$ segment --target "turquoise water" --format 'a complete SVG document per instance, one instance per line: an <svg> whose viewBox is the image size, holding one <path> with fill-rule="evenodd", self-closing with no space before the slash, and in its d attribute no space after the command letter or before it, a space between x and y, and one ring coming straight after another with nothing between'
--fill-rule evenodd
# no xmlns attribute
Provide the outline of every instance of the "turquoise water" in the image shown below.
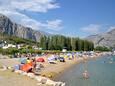
<svg viewBox="0 0 115 86"><path fill-rule="evenodd" d="M115 56L104 56L104 57L96 59L97 60L92 60L87 62L87 64L82 63L77 65L76 65L69 70L65 72L64 73L59 75L56 79L57 80L62 81L66 83L66 86L115 86ZM85 69L87 69L90 75L90 78L86 80L82 78L82 74ZM114 63L108 63L112 61Z"/></svg>

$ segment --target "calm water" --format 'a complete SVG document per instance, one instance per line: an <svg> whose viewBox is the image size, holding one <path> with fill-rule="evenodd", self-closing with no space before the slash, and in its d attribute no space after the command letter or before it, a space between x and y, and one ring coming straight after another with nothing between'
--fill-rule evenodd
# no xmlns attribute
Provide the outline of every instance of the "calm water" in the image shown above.
<svg viewBox="0 0 115 86"><path fill-rule="evenodd" d="M59 75L57 78L57 80L58 80L66 82L66 86L115 86L115 56L106 56L103 58L99 58L95 60L90 60L92 61L87 62L87 64L83 64L83 63L80 64L75 66L69 70L64 73ZM87 69L90 75L90 78L86 80L85 81L82 77L82 74L85 69ZM109 63L111 61L114 63Z"/></svg>

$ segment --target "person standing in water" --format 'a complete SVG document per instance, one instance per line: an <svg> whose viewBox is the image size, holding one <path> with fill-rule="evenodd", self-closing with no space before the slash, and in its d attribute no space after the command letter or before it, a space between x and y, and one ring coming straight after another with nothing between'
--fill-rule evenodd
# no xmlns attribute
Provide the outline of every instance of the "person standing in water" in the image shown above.
<svg viewBox="0 0 115 86"><path fill-rule="evenodd" d="M87 70L85 70L82 74L84 79L88 79L89 78L89 74Z"/></svg>
<svg viewBox="0 0 115 86"><path fill-rule="evenodd" d="M82 74L82 75L84 79L88 79L89 78L89 74L87 70L87 62L88 58L85 56L83 57L84 63L84 68L85 70Z"/></svg>

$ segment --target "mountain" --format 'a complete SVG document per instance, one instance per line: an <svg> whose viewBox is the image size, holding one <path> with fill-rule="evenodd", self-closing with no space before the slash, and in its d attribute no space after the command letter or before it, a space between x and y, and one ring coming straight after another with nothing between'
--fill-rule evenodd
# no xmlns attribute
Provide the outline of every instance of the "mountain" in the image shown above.
<svg viewBox="0 0 115 86"><path fill-rule="evenodd" d="M111 47L115 47L115 29L112 29L112 30L105 33L104 33L93 35L86 37L87 40L94 42L94 45L97 46L104 46Z"/></svg>
<svg viewBox="0 0 115 86"><path fill-rule="evenodd" d="M0 14L0 32L3 33L13 36L15 36L26 39L31 39L31 40L39 42L41 36L46 35L48 35L44 32L34 30L31 28L25 27L19 24L17 24L13 22L7 17L4 15Z"/></svg>
<svg viewBox="0 0 115 86"><path fill-rule="evenodd" d="M15 36L13 36L6 34L0 32L0 48L2 46L5 44L3 43L8 44L23 44L32 45L36 45L39 44L35 41L33 41L29 39L20 38ZM7 43L5 43L6 40ZM2 44L3 44L3 45L2 45Z"/></svg>

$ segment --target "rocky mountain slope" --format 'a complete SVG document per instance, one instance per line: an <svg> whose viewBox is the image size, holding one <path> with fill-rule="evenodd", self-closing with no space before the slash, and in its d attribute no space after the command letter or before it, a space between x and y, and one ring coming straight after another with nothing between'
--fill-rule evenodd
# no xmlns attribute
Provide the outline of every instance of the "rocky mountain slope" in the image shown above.
<svg viewBox="0 0 115 86"><path fill-rule="evenodd" d="M95 46L104 46L111 47L115 47L115 29L112 29L112 30L108 32L95 35L88 36L86 39L87 39L94 42Z"/></svg>
<svg viewBox="0 0 115 86"><path fill-rule="evenodd" d="M40 37L43 35L44 35L44 33L39 31L36 31L30 28L22 26L22 25L17 24L13 22L7 17L4 15L0 14L0 32L2 33L6 33L6 34L15 36L26 39L31 39L31 40L39 42Z"/></svg>

